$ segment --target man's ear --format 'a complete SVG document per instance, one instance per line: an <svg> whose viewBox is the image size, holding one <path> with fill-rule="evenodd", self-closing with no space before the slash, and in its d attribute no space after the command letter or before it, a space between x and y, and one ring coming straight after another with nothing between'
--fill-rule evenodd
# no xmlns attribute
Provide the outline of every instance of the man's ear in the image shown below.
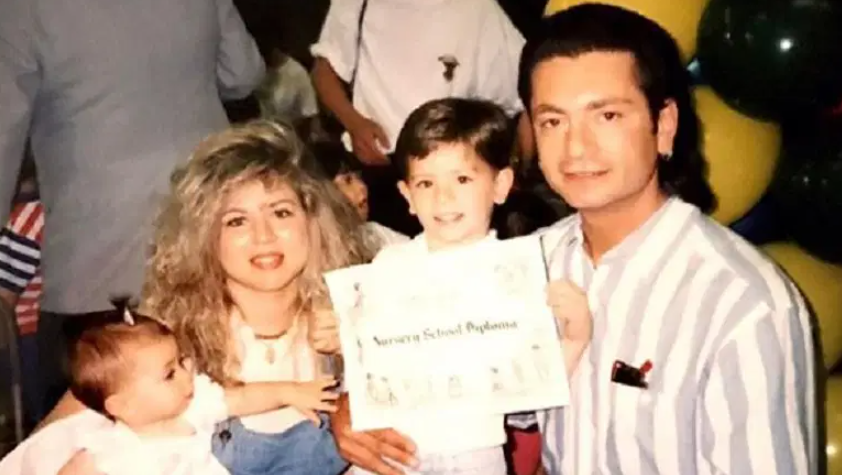
<svg viewBox="0 0 842 475"><path fill-rule="evenodd" d="M498 172L494 181L494 202L499 205L503 204L506 200L513 186L514 180L514 173L511 167L506 167Z"/></svg>
<svg viewBox="0 0 842 475"><path fill-rule="evenodd" d="M413 204L412 198L407 184L404 180L400 180L397 185L400 193L407 202L409 206L409 211L411 215L416 215Z"/></svg>
<svg viewBox="0 0 842 475"><path fill-rule="evenodd" d="M657 143L658 153L662 155L672 155L674 148L674 140L677 132L679 116L679 112L676 102L670 99L666 101L665 105L659 112L657 120Z"/></svg>

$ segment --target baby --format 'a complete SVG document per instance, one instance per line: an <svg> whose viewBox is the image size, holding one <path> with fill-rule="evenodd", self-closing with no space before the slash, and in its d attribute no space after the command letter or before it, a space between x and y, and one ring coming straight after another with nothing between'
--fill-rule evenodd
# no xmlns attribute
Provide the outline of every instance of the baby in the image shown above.
<svg viewBox="0 0 842 475"><path fill-rule="evenodd" d="M317 424L321 422L316 411L332 412L337 395L330 390L335 381L324 379L308 382L276 382L254 383L224 388L203 375L193 373L189 360L184 357L171 330L155 320L138 314L124 306L103 323L87 329L81 334L70 351L71 392L79 401L113 421L106 429L88 434L78 441L80 450L59 473L65 475L86 473L111 475L142 474L228 474L227 470L212 456L211 445L215 424L228 418L261 413L287 406L294 407Z"/></svg>

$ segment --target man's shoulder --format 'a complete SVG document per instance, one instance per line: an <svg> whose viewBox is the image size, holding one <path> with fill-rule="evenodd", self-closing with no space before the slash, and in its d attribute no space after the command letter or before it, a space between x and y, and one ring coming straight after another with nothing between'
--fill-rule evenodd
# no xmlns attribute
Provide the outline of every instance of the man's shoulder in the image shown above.
<svg viewBox="0 0 842 475"><path fill-rule="evenodd" d="M701 265L715 266L736 280L741 281L747 289L748 297L766 305L774 312L787 311L799 304L793 296L799 294L792 281L770 257L732 230L701 214L697 220L695 238L692 243L696 256L702 257Z"/></svg>

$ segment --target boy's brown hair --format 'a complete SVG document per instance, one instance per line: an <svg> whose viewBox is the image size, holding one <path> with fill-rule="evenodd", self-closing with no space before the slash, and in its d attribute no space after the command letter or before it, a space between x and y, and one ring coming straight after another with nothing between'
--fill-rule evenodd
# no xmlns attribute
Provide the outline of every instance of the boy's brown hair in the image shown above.
<svg viewBox="0 0 842 475"><path fill-rule="evenodd" d="M510 166L515 138L515 130L502 108L489 101L475 99L453 98L445 98L430 101L420 106L410 114L400 132L396 144L393 162L402 180L408 178L410 160L421 160L441 146L463 144L472 148L482 161L498 171Z"/></svg>
<svg viewBox="0 0 842 475"><path fill-rule="evenodd" d="M164 338L175 337L170 329L156 320L136 313L124 305L115 303L118 309L104 313L99 321L83 330L71 346L69 354L70 383L70 392L78 400L91 409L108 416L105 406L106 399L116 393L126 381L132 369L131 347L159 341ZM128 321L127 314L132 318Z"/></svg>

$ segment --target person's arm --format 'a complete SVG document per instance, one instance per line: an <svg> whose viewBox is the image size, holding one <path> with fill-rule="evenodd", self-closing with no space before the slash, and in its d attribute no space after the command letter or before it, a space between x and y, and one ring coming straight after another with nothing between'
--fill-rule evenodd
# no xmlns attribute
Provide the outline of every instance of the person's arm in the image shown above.
<svg viewBox="0 0 842 475"><path fill-rule="evenodd" d="M783 322L775 321L776 316L764 304L741 318L741 322L724 340L715 355L706 385L697 403L697 423L701 439L696 443L697 459L701 471L706 473L752 475L805 475L817 473L817 453L814 366L810 333L806 310L794 308Z"/></svg>
<svg viewBox="0 0 842 475"><path fill-rule="evenodd" d="M87 409L81 402L79 402L68 390L62 397L57 404L46 417L39 422L35 429L37 431L52 423L68 417Z"/></svg>
<svg viewBox="0 0 842 475"><path fill-rule="evenodd" d="M82 450L74 455L58 472L57 475L98 475L101 473L96 469L92 454L86 451Z"/></svg>
<svg viewBox="0 0 842 475"><path fill-rule="evenodd" d="M331 430L341 456L350 463L365 470L380 475L401 475L405 473L392 463L385 462L387 458L400 465L412 467L418 463L415 458L416 448L413 442L406 437L391 429L369 431L365 432L354 432L351 428L349 403L347 394L343 394L338 400L337 411L330 416Z"/></svg>
<svg viewBox="0 0 842 475"><path fill-rule="evenodd" d="M30 219L44 212L39 202L30 202L19 205L13 210L11 218L4 228L0 229L0 266L5 272L0 273L0 298L14 309L21 295L31 281L35 278L39 264L40 246L38 240L42 219Z"/></svg>
<svg viewBox="0 0 842 475"><path fill-rule="evenodd" d="M342 125L351 137L355 154L366 164L383 164L388 162L383 149L390 148L388 137L380 125L359 113L355 108L345 89L345 84L352 80L359 52L357 46L360 13L362 6L362 0L347 0L339 2L332 2L323 26L318 42L310 48L315 59L311 75L316 94L320 102Z"/></svg>
<svg viewBox="0 0 842 475"><path fill-rule="evenodd" d="M296 408L315 423L319 424L319 418L315 411L334 412L336 408L334 401L339 397L332 389L337 383L332 379L322 379L309 382L269 382L249 383L225 389L225 402L229 417L239 417L263 413L288 406Z"/></svg>
<svg viewBox="0 0 842 475"><path fill-rule="evenodd" d="M0 0L0 51L0 113L0 183L0 223L5 223L8 218L20 166L22 162L33 109L41 83L41 71L34 39L37 30L34 26L32 2L25 0Z"/></svg>
<svg viewBox="0 0 842 475"><path fill-rule="evenodd" d="M221 37L217 57L217 83L222 100L236 100L245 98L257 88L265 75L265 66L255 41L247 30L242 19L231 0L216 0Z"/></svg>

